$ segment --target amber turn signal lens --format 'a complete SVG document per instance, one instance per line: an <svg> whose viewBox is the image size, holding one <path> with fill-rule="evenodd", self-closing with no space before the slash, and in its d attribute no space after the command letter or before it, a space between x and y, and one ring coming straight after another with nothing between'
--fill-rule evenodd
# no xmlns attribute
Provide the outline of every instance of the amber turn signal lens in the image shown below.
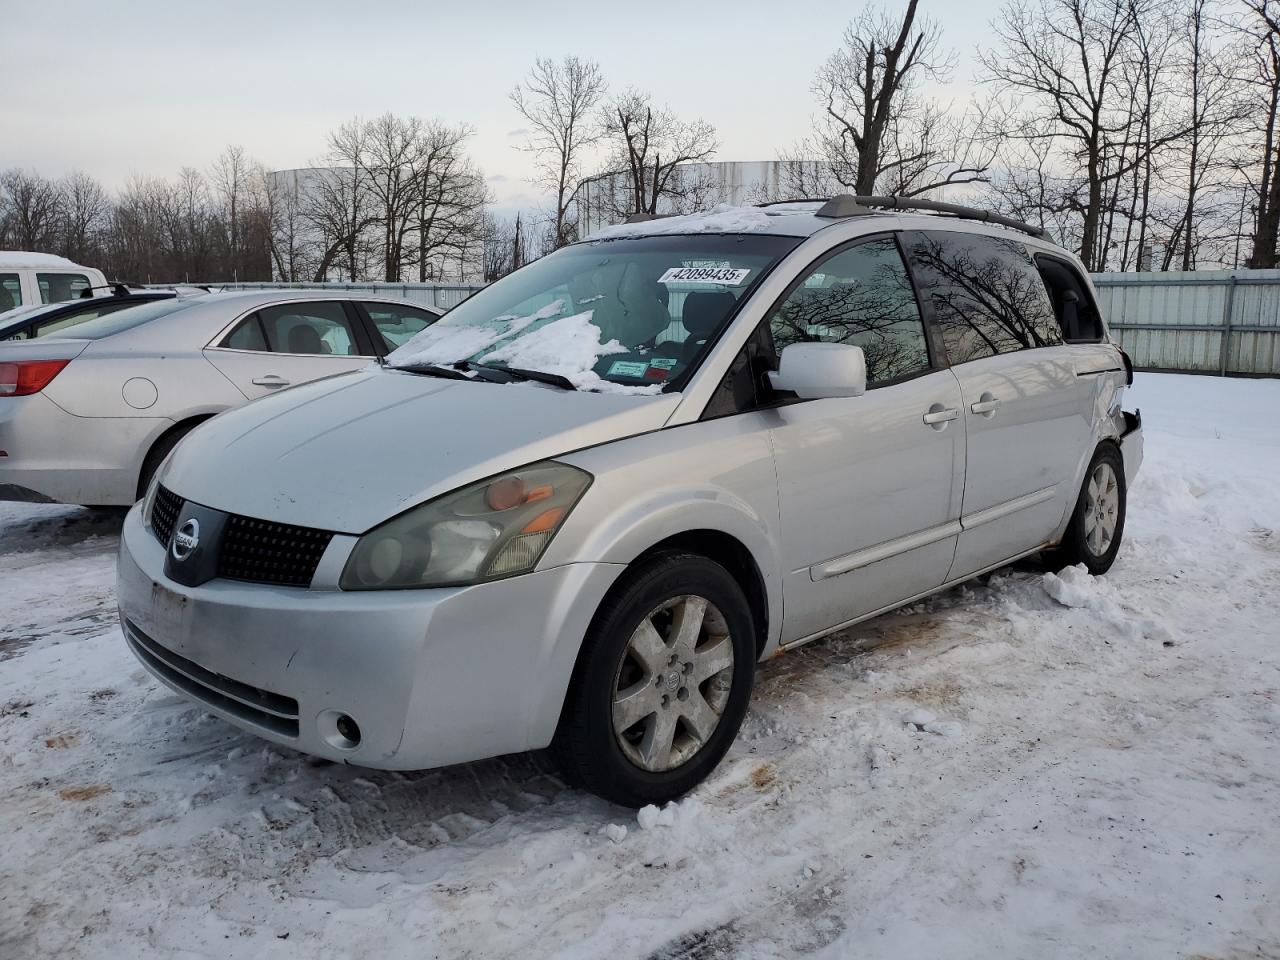
<svg viewBox="0 0 1280 960"><path fill-rule="evenodd" d="M521 530L521 534L531 534L549 531L555 528L567 510L563 507L556 507L547 510L537 516Z"/></svg>

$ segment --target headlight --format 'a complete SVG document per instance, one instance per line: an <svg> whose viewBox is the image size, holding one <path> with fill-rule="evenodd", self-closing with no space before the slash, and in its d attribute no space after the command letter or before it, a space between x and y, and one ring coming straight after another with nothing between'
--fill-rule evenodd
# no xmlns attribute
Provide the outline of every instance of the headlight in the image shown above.
<svg viewBox="0 0 1280 960"><path fill-rule="evenodd" d="M530 572L567 516L592 481L591 474L567 465L549 461L514 470L460 489L412 509L388 521L361 537L348 559L339 583L343 590L414 588L470 584Z"/></svg>

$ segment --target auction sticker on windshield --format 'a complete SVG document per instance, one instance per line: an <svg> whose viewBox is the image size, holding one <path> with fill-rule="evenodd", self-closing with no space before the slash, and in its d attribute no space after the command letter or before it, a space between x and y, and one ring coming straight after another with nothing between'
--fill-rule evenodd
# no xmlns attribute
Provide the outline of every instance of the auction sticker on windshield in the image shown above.
<svg viewBox="0 0 1280 960"><path fill-rule="evenodd" d="M643 378L648 368L649 364L643 361L616 361L611 364L608 372L608 376L623 376L637 378Z"/></svg>
<svg viewBox="0 0 1280 960"><path fill-rule="evenodd" d="M674 267L667 270L659 279L659 283L712 283L728 285L740 285L750 273L750 269L744 268L682 267Z"/></svg>

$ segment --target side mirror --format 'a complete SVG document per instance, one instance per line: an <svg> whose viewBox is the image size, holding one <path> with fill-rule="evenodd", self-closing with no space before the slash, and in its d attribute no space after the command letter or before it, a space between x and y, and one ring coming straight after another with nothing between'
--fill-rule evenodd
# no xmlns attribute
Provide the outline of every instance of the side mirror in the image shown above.
<svg viewBox="0 0 1280 960"><path fill-rule="evenodd" d="M793 344L784 348L780 356L779 369L768 374L771 385L776 390L793 392L802 399L813 399L860 396L865 392L867 379L865 356L862 348L851 344L814 342Z"/></svg>

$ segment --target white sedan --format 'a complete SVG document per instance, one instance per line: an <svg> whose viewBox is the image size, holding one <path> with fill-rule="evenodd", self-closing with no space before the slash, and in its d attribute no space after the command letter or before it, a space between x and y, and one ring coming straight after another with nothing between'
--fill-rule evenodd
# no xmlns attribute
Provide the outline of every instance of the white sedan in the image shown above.
<svg viewBox="0 0 1280 960"><path fill-rule="evenodd" d="M317 291L255 291L218 293L140 304L38 339L0 344L0 500L127 506L140 497L156 467L188 431L218 413L294 385L354 370L382 357L439 318L440 310L399 301Z"/></svg>

